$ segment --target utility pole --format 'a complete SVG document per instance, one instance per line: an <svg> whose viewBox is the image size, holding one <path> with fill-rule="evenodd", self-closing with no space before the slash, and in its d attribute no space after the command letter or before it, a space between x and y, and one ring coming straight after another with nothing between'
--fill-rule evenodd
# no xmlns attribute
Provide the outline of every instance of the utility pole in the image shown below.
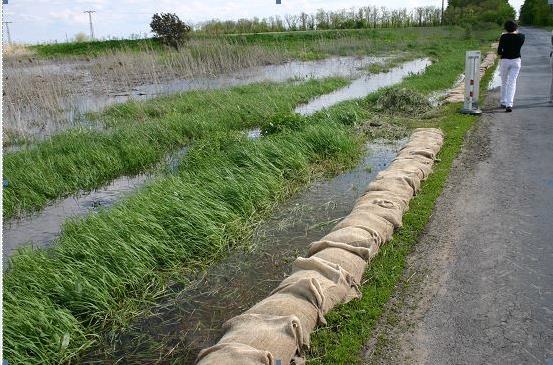
<svg viewBox="0 0 553 365"><path fill-rule="evenodd" d="M5 25L6 29L6 31L8 43L10 46L12 43L11 36L9 26L9 24L14 23L10 21L3 21L2 23Z"/></svg>
<svg viewBox="0 0 553 365"><path fill-rule="evenodd" d="M443 26L444 20L444 1L446 0L442 0L441 13L441 22L440 22Z"/></svg>
<svg viewBox="0 0 553 365"><path fill-rule="evenodd" d="M96 12L97 11L91 10L88 10L83 12L84 13L88 13L89 18L90 30L90 39L93 40L94 40L94 32L92 20L92 14Z"/></svg>

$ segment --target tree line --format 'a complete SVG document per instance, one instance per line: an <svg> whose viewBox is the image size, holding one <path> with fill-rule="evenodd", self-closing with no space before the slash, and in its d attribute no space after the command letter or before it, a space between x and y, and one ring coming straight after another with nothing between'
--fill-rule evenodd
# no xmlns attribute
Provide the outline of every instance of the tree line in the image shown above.
<svg viewBox="0 0 553 365"><path fill-rule="evenodd" d="M448 24L455 24L459 25L481 23L493 23L501 25L507 20L511 19L515 20L516 14L515 9L509 4L507 0L448 0L448 6L444 15L444 22Z"/></svg>
<svg viewBox="0 0 553 365"><path fill-rule="evenodd" d="M548 26L553 26L553 11L548 4L547 0L525 0L525 1L520 10L520 22L525 25Z"/></svg>
<svg viewBox="0 0 553 365"><path fill-rule="evenodd" d="M340 29L389 28L396 28L418 26L435 26L441 23L441 10L436 7L420 7L412 9L389 9L385 7L367 6L365 7L355 8L332 11L319 10L315 13L309 14L304 12L296 15L274 16L266 18L260 18L232 20L223 21L214 19L203 23L197 27L197 31L213 34L254 33L294 31Z"/></svg>

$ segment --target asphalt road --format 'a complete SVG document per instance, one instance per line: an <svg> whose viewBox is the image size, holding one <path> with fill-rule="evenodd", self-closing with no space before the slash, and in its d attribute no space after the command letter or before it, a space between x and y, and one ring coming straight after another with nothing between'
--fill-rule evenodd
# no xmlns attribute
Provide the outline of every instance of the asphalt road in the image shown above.
<svg viewBox="0 0 553 365"><path fill-rule="evenodd" d="M553 105L547 102L551 79L551 69L549 65L550 33L533 29L522 29L527 38L523 51L523 63L513 112L508 114L491 106L468 136L460 156L455 162L445 190L439 199L430 223L410 258L403 279L385 313L372 340L366 345L365 363L452 364L548 364L553 360ZM488 97L488 104L498 104L498 94L497 90Z"/></svg>

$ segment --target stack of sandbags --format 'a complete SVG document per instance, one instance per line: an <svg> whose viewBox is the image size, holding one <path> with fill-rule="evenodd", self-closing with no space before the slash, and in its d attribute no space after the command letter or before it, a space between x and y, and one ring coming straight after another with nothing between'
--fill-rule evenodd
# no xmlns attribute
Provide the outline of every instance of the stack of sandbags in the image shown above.
<svg viewBox="0 0 553 365"><path fill-rule="evenodd" d="M227 321L224 325L225 334L216 345L200 352L198 359L198 365L275 364L279 361L282 365L303 363L302 351L309 346L309 337L317 325L325 323L324 315L337 305L360 296L359 285L369 262L378 252L380 246L391 239L395 228L402 227L402 216L408 209L411 198L418 192L422 180L426 179L432 171L432 166L443 143L443 134L439 129L421 128L415 130L409 141L399 152L397 158L368 185L367 190L356 202L351 213L338 223L330 233L310 245L307 258L298 258L294 261L292 274L280 283L270 296L255 305L244 313Z"/></svg>
<svg viewBox="0 0 553 365"><path fill-rule="evenodd" d="M463 102L464 100L465 83L461 82L458 86L448 91L446 102L452 103L459 102ZM487 70L494 65L497 58L497 52L489 52L485 57L480 66L480 78L482 78ZM497 49L497 44L492 44L492 49Z"/></svg>

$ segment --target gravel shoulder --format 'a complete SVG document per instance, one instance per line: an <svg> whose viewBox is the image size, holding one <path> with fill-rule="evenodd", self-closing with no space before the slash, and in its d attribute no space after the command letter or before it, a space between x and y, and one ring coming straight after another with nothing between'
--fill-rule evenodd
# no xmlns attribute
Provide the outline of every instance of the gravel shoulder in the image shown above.
<svg viewBox="0 0 553 365"><path fill-rule="evenodd" d="M367 364L407 363L412 364L545 364L553 356L553 107L546 101L551 79L548 55L549 33L535 29L523 29L527 37L514 113L508 114L492 107L498 104L498 91L493 92L488 96L486 113L467 136L463 150L453 166L444 192L437 202L431 221L408 259L403 277L365 349L363 361Z"/></svg>

